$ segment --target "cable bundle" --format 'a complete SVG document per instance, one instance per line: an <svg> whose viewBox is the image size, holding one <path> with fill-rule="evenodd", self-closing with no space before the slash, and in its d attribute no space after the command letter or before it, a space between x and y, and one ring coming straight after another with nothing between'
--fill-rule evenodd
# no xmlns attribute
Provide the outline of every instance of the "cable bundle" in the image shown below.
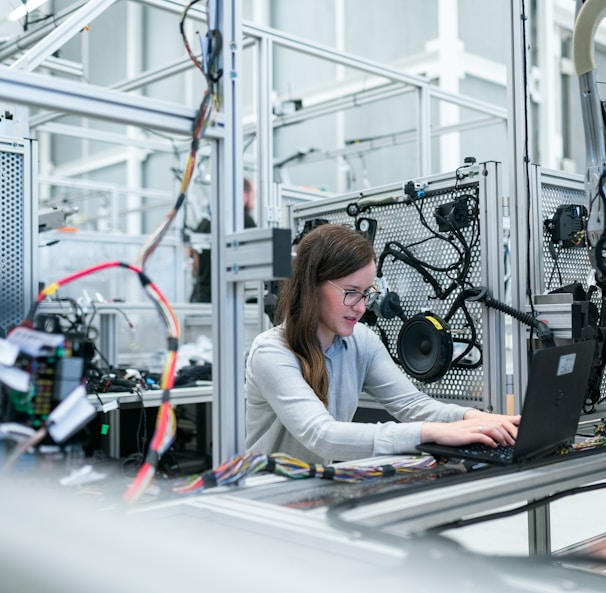
<svg viewBox="0 0 606 593"><path fill-rule="evenodd" d="M579 451L583 450L592 449L599 446L606 446L606 435L601 434L587 439L579 443L574 443L571 447L573 451Z"/></svg>
<svg viewBox="0 0 606 593"><path fill-rule="evenodd" d="M174 438L176 430L176 421L174 413L169 401L170 397L170 390L174 384L174 379L180 328L176 317L166 298L156 286L139 267L117 261L110 261L82 270L53 283L41 290L35 302L22 325L32 327L37 309L42 301L47 297L54 295L60 287L78 279L103 270L117 267L124 268L137 274L142 286L150 299L154 304L166 326L168 338L168 352L161 378L161 386L164 390L163 395L163 401L159 409L156 427L145 462L141 468L135 480L126 493L124 498L129 502L138 499L153 478L159 457L167 450ZM22 452L19 448L15 453L15 457ZM9 462L14 463L14 457ZM44 437L45 433L40 436Z"/></svg>
<svg viewBox="0 0 606 593"><path fill-rule="evenodd" d="M180 24L180 30L188 55L205 76L207 87L192 126L192 135L191 146L182 178L178 197L174 206L144 244L137 257L137 265L142 271L149 258L161 241L186 199L186 193L193 176L200 139L210 124L213 107L218 109L220 104L215 87L221 76L221 71L215 72L215 66L221 50L220 32L209 27L203 47L203 64L195 57L186 38L184 30L184 21L190 8L200 0L192 0L183 12ZM174 411L169 402L170 390L174 384L179 332L178 322L164 297L156 290L149 290L148 285L144 285L168 329L168 354L161 378L161 386L164 390L162 403L159 409L155 430L146 459L133 482L124 494L124 501L134 502L142 495L153 479L159 459L172 443L176 430L176 420ZM210 50L210 54L206 55L205 48Z"/></svg>
<svg viewBox="0 0 606 593"><path fill-rule="evenodd" d="M165 218L151 234L141 247L135 265L114 261L106 262L75 273L44 288L39 294L22 325L28 327L33 327L35 314L40 303L46 298L55 294L60 287L70 282L99 271L115 267L122 267L137 274L143 288L159 313L167 329L168 339L168 353L162 373L160 385L163 390L163 399L158 411L156 426L146 458L135 479L124 495L124 499L129 502L136 501L143 493L154 477L159 458L170 446L174 439L176 428L176 418L170 402L170 391L174 385L175 371L180 330L177 318L165 297L144 272L146 263L167 232L170 225L185 202L186 193L192 179L200 139L210 123L213 107L219 109L220 103L216 87L222 75L222 71L217 66L222 47L221 32L210 24L216 20L210 17L210 6L207 1L207 10L209 14L209 28L202 45L203 59L201 63L193 54L184 33L184 21L189 9L200 0L192 0L183 13L180 25L180 29L188 55L205 76L207 88L193 122L191 148L183 175L177 200ZM34 444L43 438L46 433L43 429L30 441L26 441L26 445ZM10 461L10 466L21 453L23 448L19 447ZM215 13L216 7L213 1L212 8Z"/></svg>
<svg viewBox="0 0 606 593"><path fill-rule="evenodd" d="M572 446L573 451L577 451L591 449L597 447L601 447L606 446L606 427L603 423L599 423L595 428L594 435L583 440L577 443L573 443Z"/></svg>
<svg viewBox="0 0 606 593"><path fill-rule="evenodd" d="M217 84L222 75L222 70L217 68L218 59L222 49L222 42L220 30L211 27L210 21L215 19L209 15L209 28L202 43L202 62L195 56L185 34L184 24L188 13L192 6L196 4L201 0L192 0L185 8L180 21L180 32L188 55L194 64L204 75L207 86L192 125L192 135L190 151L181 181L179 193L176 203L154 232L150 236L141 249L137 259L137 265L143 269L147 260L159 244L185 201L187 191L193 176L200 139L205 133L211 121L213 109L218 110L220 106L220 101L217 89ZM208 1L206 13L210 13Z"/></svg>
<svg viewBox="0 0 606 593"><path fill-rule="evenodd" d="M165 398L159 408L157 417L156 426L145 461L139 470L135 478L123 496L124 500L131 503L137 501L146 490L153 480L158 462L160 458L168 449L173 441L176 430L176 417L174 411L168 399L168 392L165 392Z"/></svg>
<svg viewBox="0 0 606 593"><path fill-rule="evenodd" d="M348 483L372 480L434 467L437 463L431 456L419 456L407 457L398 462L375 466L361 465L357 466L325 465L306 462L282 453L277 453L269 455L247 452L240 455L234 455L215 469L211 469L192 477L174 487L173 491L182 494L197 492L211 488L236 483L245 477L263 471L292 479L318 478Z"/></svg>

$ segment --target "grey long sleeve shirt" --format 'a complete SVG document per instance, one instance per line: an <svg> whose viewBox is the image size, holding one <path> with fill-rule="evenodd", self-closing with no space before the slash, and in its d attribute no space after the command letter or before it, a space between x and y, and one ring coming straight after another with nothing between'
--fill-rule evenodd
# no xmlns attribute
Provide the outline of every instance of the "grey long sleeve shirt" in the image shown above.
<svg viewBox="0 0 606 593"><path fill-rule="evenodd" d="M419 391L395 364L377 335L364 324L357 324L351 337L337 337L325 355L329 378L328 410L303 378L299 361L287 345L282 334L282 326L272 328L258 335L253 342L247 361L246 380L246 445L248 450L266 454L282 452L308 462L345 461L385 454L415 453L415 445L420 443L422 421L454 421L462 419L468 408L440 402ZM351 423L363 390L401 422Z"/></svg>

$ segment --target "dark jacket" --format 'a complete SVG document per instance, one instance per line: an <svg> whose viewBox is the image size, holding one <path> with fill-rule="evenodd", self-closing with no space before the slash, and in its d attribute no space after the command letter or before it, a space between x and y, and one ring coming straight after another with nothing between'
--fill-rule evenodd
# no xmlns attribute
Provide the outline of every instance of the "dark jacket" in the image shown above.
<svg viewBox="0 0 606 593"><path fill-rule="evenodd" d="M199 252L198 273L194 281L194 286L190 298L190 302L211 302L211 249L205 249ZM196 233L211 233L211 224L209 219L205 218L199 224L195 230ZM244 222L245 228L257 227L254 219L247 213L245 213Z"/></svg>

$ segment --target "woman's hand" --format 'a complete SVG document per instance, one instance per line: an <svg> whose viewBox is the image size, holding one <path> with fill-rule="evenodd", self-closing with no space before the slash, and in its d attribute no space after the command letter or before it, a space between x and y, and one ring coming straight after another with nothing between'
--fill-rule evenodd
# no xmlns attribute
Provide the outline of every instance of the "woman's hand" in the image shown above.
<svg viewBox="0 0 606 593"><path fill-rule="evenodd" d="M463 445L471 443L482 443L494 447L501 445L513 445L517 436L517 429L521 416L511 416L487 413L476 410L469 410L461 421L442 423L424 423L421 430L421 442L435 442L446 445Z"/></svg>

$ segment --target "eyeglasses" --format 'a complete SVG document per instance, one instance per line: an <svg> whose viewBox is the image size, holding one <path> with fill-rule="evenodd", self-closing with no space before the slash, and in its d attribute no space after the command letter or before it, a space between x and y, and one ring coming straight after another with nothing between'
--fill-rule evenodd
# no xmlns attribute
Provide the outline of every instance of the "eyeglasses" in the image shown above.
<svg viewBox="0 0 606 593"><path fill-rule="evenodd" d="M343 303L345 306L352 307L358 304L361 300L365 301L366 306L368 306L374 302L381 292L373 288L372 289L368 289L363 292L352 290L346 290L329 280L326 281L338 289L343 293Z"/></svg>

